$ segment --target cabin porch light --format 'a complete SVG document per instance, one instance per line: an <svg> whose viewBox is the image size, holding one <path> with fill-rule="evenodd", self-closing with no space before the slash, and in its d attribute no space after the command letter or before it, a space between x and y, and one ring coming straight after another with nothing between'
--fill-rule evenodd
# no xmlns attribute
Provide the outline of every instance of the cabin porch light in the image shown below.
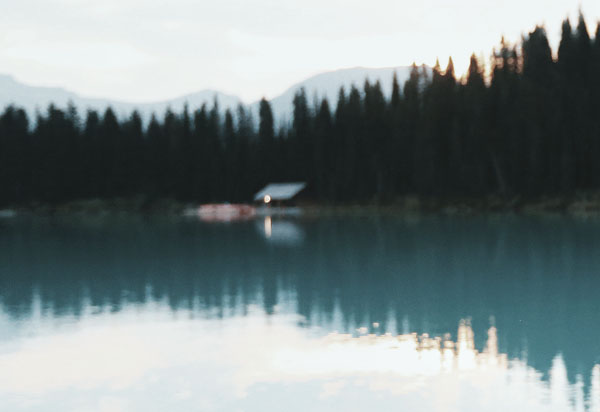
<svg viewBox="0 0 600 412"><path fill-rule="evenodd" d="M264 196L264 203L267 204L271 202L271 196L267 194L267 195Z"/></svg>

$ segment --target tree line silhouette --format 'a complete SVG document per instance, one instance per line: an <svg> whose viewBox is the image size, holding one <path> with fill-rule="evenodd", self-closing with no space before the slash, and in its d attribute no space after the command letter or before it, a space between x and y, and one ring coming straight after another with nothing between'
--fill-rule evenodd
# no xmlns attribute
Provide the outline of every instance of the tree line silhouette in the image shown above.
<svg viewBox="0 0 600 412"><path fill-rule="evenodd" d="M296 94L293 103L293 121L277 129L268 100L261 100L257 128L248 109L242 106L222 114L217 104L190 112L187 108L181 113L166 112L161 119L153 116L146 128L138 112L133 112L127 120L119 120L110 107L102 114L89 110L82 119L73 106L63 110L52 105L31 124L24 110L9 105L0 116L0 205L62 202L90 198L112 198L142 195L149 199L172 198L187 202L248 201L261 186L272 181L307 181L314 200L328 203L392 201L397 197L412 194L431 197L484 196L495 194L506 196L569 195L576 192L600 189L600 96L600 24L593 39L589 34L582 15L574 29L568 19L563 22L561 41L556 55L552 52L544 27L538 26L515 46L503 41L493 53L489 70L473 54L466 77L457 80L451 58L443 71L438 63L433 69L413 65L409 79L401 88L395 76L391 96L387 98L378 82L340 90L335 109L324 99L311 105L303 89Z"/></svg>

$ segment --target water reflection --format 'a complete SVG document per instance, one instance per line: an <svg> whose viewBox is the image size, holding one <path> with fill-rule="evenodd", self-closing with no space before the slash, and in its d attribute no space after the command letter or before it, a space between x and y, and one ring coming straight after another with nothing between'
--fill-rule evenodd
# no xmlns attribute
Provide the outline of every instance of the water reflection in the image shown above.
<svg viewBox="0 0 600 412"><path fill-rule="evenodd" d="M600 365L596 365L593 370L592 375L590 395L590 410L593 412L600 412Z"/></svg>
<svg viewBox="0 0 600 412"><path fill-rule="evenodd" d="M569 384L565 365L560 354L554 358L549 381L542 380L542 374L523 361L498 352L498 339L495 327L488 329L487 341L480 352L476 348L473 329L468 322L461 322L455 339L414 333L399 335L351 335L333 332L320 337L317 330L297 328L297 315L276 314L266 318L262 310L253 305L246 316L234 316L223 322L215 318L197 319L191 312L181 311L174 317L164 305L149 305L142 308L127 308L116 314L82 315L75 324L67 324L58 331L38 331L35 335L0 344L0 398L4 410L18 411L37 410L104 410L150 411L169 410L253 411L278 410L284 402L288 411L365 410L366 405L374 410L451 411L572 411L598 411L600 392L600 365L593 368L591 388L587 394L579 383Z"/></svg>
<svg viewBox="0 0 600 412"><path fill-rule="evenodd" d="M457 319L472 317L475 346L484 347L490 315L495 317L495 325L502 332L497 351L526 361L529 366L542 372L541 379L549 382L557 353L561 352L570 385L575 385L579 375L584 388L592 388L590 370L600 359L598 326L600 278L600 224L591 222L513 218L491 219L450 219L430 218L413 221L384 218L356 219L291 219L272 217L268 238L264 218L243 223L214 225L190 220L136 219L34 219L19 217L4 221L0 229L0 313L0 340L11 341L27 334L26 323L35 317L39 307L41 326L71 318L76 325L92 312L115 317L132 308L164 303L173 313L226 322L249 314L251 307L258 306L273 319L281 314L298 315L296 327L320 327L323 332L352 332L364 326L366 332L415 333L439 336L455 327Z"/></svg>
<svg viewBox="0 0 600 412"><path fill-rule="evenodd" d="M270 238L272 235L272 221L270 216L266 216L264 220L264 228L265 236L266 238Z"/></svg>
<svg viewBox="0 0 600 412"><path fill-rule="evenodd" d="M281 245L296 246L300 245L304 239L304 234L300 226L296 222L279 218L274 218L270 216L265 216L264 221L263 230L259 229L259 232L271 243ZM261 226L258 223L257 226Z"/></svg>

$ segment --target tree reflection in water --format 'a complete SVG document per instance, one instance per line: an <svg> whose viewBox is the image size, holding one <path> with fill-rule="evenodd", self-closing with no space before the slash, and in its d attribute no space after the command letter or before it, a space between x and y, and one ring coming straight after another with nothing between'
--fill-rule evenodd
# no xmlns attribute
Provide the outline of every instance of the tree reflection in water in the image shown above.
<svg viewBox="0 0 600 412"><path fill-rule="evenodd" d="M0 325L0 335L8 340L18 334L19 324L33 316L37 301L46 323L62 319L79 319L96 312L118 314L132 308L166 304L173 313L225 321L249 313L251 307L258 304L270 318L282 314L299 315L298 325L311 330L319 326L321 335L333 331L352 332L361 327L379 333L403 331L439 335L454 328L457 319L471 317L476 347L485 347L485 333L491 316L502 335L497 346L512 359L525 359L528 365L543 373L542 379L549 380L558 352L566 365L568 381L575 385L579 375L585 388L591 387L590 369L599 360L600 331L597 326L600 255L600 223L592 221L512 217L462 218L423 217L410 220L385 217L357 218L286 219L273 217L269 226L263 219L236 224L208 224L187 219L135 218L39 218L17 217L3 222L0 232L0 311L6 315L6 322Z"/></svg>

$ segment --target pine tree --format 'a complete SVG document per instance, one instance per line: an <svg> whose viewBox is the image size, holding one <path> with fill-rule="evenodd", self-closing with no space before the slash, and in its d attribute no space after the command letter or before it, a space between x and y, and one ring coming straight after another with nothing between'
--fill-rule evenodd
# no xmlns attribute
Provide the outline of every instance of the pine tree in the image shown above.
<svg viewBox="0 0 600 412"><path fill-rule="evenodd" d="M560 110L561 120L560 118L561 135L560 139L562 143L561 154L561 189L563 192L575 190L580 188L580 174L577 162L580 151L579 145L572 136L576 129L576 110L574 104L577 92L576 90L577 56L575 41L570 21L567 19L563 22L561 40L559 45L557 66L559 75L559 100L561 104Z"/></svg>
<svg viewBox="0 0 600 412"><path fill-rule="evenodd" d="M168 171L168 143L162 126L158 121L155 115L152 115L146 134L148 147L146 164L148 165L148 184L147 191L151 198L157 198L165 196L166 178Z"/></svg>
<svg viewBox="0 0 600 412"><path fill-rule="evenodd" d="M388 170L388 197L395 195L401 191L402 181L403 177L400 172L402 168L402 163L406 154L404 153L405 149L406 137L402 128L403 106L402 97L398 81L396 72L394 72L392 82L392 92L389 107L387 113L387 122L389 129L390 138L386 159Z"/></svg>
<svg viewBox="0 0 600 412"><path fill-rule="evenodd" d="M104 113L100 126L99 135L100 133L100 150L101 158L100 167L100 176L101 182L100 196L104 198L112 198L121 194L120 192L121 166L118 152L120 148L121 128L118 120L113 110L109 106Z"/></svg>
<svg viewBox="0 0 600 412"><path fill-rule="evenodd" d="M456 111L458 101L457 84L455 73L453 60L450 56L443 76L444 84L443 102L445 107L443 111L445 118L443 121L447 126L441 139L441 157L440 155L441 174L437 179L440 192L446 194L459 192L460 169L463 163L463 146L460 139L459 132L458 117Z"/></svg>
<svg viewBox="0 0 600 412"><path fill-rule="evenodd" d="M397 110L399 108L401 101L401 97L400 88L397 77L397 73L395 72L393 73L392 86L392 92L390 102L391 105L393 110Z"/></svg>
<svg viewBox="0 0 600 412"><path fill-rule="evenodd" d="M335 149L332 144L333 128L330 107L326 98L322 100L315 121L315 149L314 154L315 176L315 187L317 196L322 199L331 201L334 197L334 186L331 180L334 170L331 162Z"/></svg>
<svg viewBox="0 0 600 412"><path fill-rule="evenodd" d="M201 108L195 111L193 121L194 125L193 130L191 150L193 159L191 176L190 177L190 186L193 200L200 202L207 202L209 199L208 195L210 174L210 158L209 145L207 144L208 124L208 115L206 106L204 103Z"/></svg>
<svg viewBox="0 0 600 412"><path fill-rule="evenodd" d="M578 180L582 188L586 190L591 189L593 180L592 173L593 164L596 160L591 156L592 142L592 129L591 114L593 110L592 106L590 85L591 67L592 56L591 51L592 46L585 20L581 12L575 34L577 70L576 75L576 83L572 86L576 88L576 100L574 101L576 113L575 123L577 127L575 131L577 135L576 147L577 151L576 156L578 164L579 173Z"/></svg>
<svg viewBox="0 0 600 412"><path fill-rule="evenodd" d="M592 184L595 189L600 188L600 162L596 159L600 159L600 23L598 23L591 52L590 71L590 110L589 115L592 120L591 131L590 153L593 159L591 172L592 176Z"/></svg>
<svg viewBox="0 0 600 412"><path fill-rule="evenodd" d="M300 89L295 95L293 101L293 119L290 146L288 150L288 156L291 162L293 180L311 180L314 166L312 161L313 145L310 114L304 89Z"/></svg>
<svg viewBox="0 0 600 412"><path fill-rule="evenodd" d="M83 144L82 157L84 168L82 172L84 185L82 189L82 196L85 198L92 198L99 197L103 188L102 177L101 162L104 160L101 155L101 145L100 126L101 120L99 115L96 111L90 110L87 113L83 133Z"/></svg>
<svg viewBox="0 0 600 412"><path fill-rule="evenodd" d="M516 47L512 47L502 38L500 50L493 53L492 68L492 76L489 94L489 129L490 137L489 141L490 153L495 179L496 191L506 195L523 192L523 185L522 178L525 174L526 152L524 145L524 141L521 137L523 110L521 106L519 86L520 60Z"/></svg>
<svg viewBox="0 0 600 412"><path fill-rule="evenodd" d="M29 137L29 124L27 116L24 110L16 108L12 106L7 106L0 117L0 187L4 188L0 192L0 207L3 206L26 201L31 199L31 176L29 172L32 166L31 159L31 145Z"/></svg>
<svg viewBox="0 0 600 412"><path fill-rule="evenodd" d="M524 122L524 133L528 138L528 145L526 149L528 157L526 172L522 179L526 181L526 189L529 194L551 193L557 190L560 184L559 174L560 156L560 138L556 131L559 126L556 121L558 92L556 88L557 75L546 33L542 27L536 27L523 41L523 82L521 90L522 97L526 112Z"/></svg>
<svg viewBox="0 0 600 412"><path fill-rule="evenodd" d="M236 132L234 126L233 116L230 110L226 110L223 129L225 149L225 156L224 154L225 163L224 174L225 198L232 200L239 200L239 196L237 187L237 179L239 175L237 171L237 154L238 146Z"/></svg>
<svg viewBox="0 0 600 412"><path fill-rule="evenodd" d="M417 141L421 131L423 94L422 91L426 80L425 71L420 69L413 62L409 78L406 82L403 88L403 96L402 115L400 120L403 137L403 142L398 167L399 171L397 180L399 194L413 194L417 192L416 168L416 162L418 157L417 148Z"/></svg>
<svg viewBox="0 0 600 412"><path fill-rule="evenodd" d="M483 72L476 55L471 55L466 82L460 93L460 103L458 107L458 113L462 151L462 162L456 173L458 192L470 195L483 195L488 191L489 178L488 173L491 162L489 154L488 135L485 125L485 112L487 93Z"/></svg>
<svg viewBox="0 0 600 412"><path fill-rule="evenodd" d="M255 189L261 184L254 179L255 173L254 173L257 157L255 148L256 144L256 137L254 131L253 119L250 112L245 109L243 105L239 105L237 109L237 131L239 148L236 154L236 162L239 172L236 179L239 187L239 200L246 200L251 199Z"/></svg>
<svg viewBox="0 0 600 412"><path fill-rule="evenodd" d="M206 151L209 168L206 177L206 185L208 189L207 195L211 202L219 201L223 201L224 195L223 187L220 182L223 175L223 147L221 125L222 125L219 107L216 98L208 115L206 133Z"/></svg>
<svg viewBox="0 0 600 412"><path fill-rule="evenodd" d="M145 152L143 130L141 115L135 110L123 126L123 143L120 150L123 152L121 156L123 164L122 167L123 191L123 195L139 194L139 192L143 186L143 175L145 166L144 162Z"/></svg>
<svg viewBox="0 0 600 412"><path fill-rule="evenodd" d="M275 178L273 167L274 163L277 160L275 156L275 142L274 121L271 107L268 101L264 98L260 101L259 110L259 128L258 132L259 148L259 165L260 169L259 173L259 177L261 184L265 184L271 181Z"/></svg>
<svg viewBox="0 0 600 412"><path fill-rule="evenodd" d="M181 132L181 127L180 120L176 114L169 108L168 108L164 116L162 127L161 139L162 139L160 146L164 151L161 156L164 164L162 168L163 174L160 180L159 191L163 197L173 197L177 196L177 190L180 160L179 157L179 143Z"/></svg>
<svg viewBox="0 0 600 412"><path fill-rule="evenodd" d="M391 165L392 161L389 156L392 152L390 126L388 122L386 101L379 81L372 85L366 80L364 88L364 112L365 132L362 136L361 147L365 150L361 153L363 157L362 180L363 184L361 191L369 200L374 197L378 200L382 200L392 185L390 185Z"/></svg>
<svg viewBox="0 0 600 412"><path fill-rule="evenodd" d="M365 128L363 118L364 120L363 102L359 91L356 87L352 86L349 93L346 106L347 126L347 131L345 147L345 180L343 183L344 191L347 199L354 201L363 201L366 197L365 191L364 174L364 157L365 153L362 146L362 137Z"/></svg>
<svg viewBox="0 0 600 412"><path fill-rule="evenodd" d="M180 132L177 156L179 160L178 165L178 175L177 194L178 198L188 201L193 199L193 189L190 181L190 177L193 172L193 162L194 164L192 137L192 119L187 102L184 106L182 115L180 117Z"/></svg>

